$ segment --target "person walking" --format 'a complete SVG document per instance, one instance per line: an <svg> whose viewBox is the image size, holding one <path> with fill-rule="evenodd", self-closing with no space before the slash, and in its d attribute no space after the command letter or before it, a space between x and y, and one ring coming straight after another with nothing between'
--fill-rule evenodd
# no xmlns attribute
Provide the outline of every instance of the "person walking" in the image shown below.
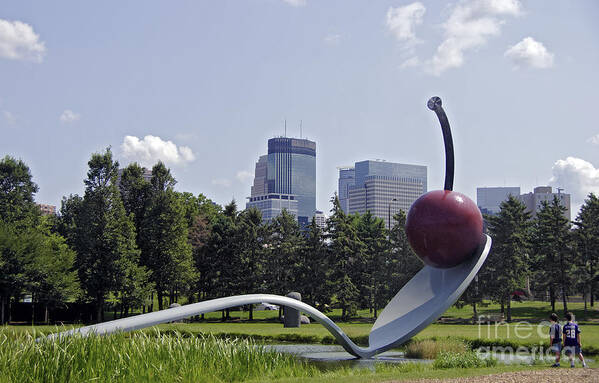
<svg viewBox="0 0 599 383"><path fill-rule="evenodd" d="M574 355L576 354L582 363L583 367L587 368L582 352L580 336L581 332L577 324L573 322L574 317L572 313L568 312L566 316L567 323L563 327L563 344L565 353L569 357L570 361L570 367L573 368L575 367L574 360Z"/></svg>
<svg viewBox="0 0 599 383"><path fill-rule="evenodd" d="M560 367L560 363L562 343L561 335L562 335L561 327L558 322L560 321L558 317L554 312L550 316L551 325L550 328L550 348L555 354L555 362L551 367Z"/></svg>

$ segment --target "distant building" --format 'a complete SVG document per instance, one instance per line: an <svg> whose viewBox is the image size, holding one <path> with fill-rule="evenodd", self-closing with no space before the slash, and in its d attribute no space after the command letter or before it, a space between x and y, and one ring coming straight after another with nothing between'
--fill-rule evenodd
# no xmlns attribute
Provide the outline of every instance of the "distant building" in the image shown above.
<svg viewBox="0 0 599 383"><path fill-rule="evenodd" d="M481 187L477 189L477 204L482 214L495 215L500 212L500 204L508 199L510 195L516 198L520 197L520 187Z"/></svg>
<svg viewBox="0 0 599 383"><path fill-rule="evenodd" d="M260 157L256 164L254 181L247 207L254 206L262 210L264 220L270 220L276 216L276 211L281 211L283 206L296 216L301 227L305 227L310 221L316 212L316 142L305 139L277 137L268 140L268 154Z"/></svg>
<svg viewBox="0 0 599 383"><path fill-rule="evenodd" d="M326 221L327 217L326 216L322 211L316 210L314 216L316 224L319 227L323 230L325 230L326 226Z"/></svg>
<svg viewBox="0 0 599 383"><path fill-rule="evenodd" d="M56 215L56 207L55 205L41 204L37 204L40 210L42 215Z"/></svg>
<svg viewBox="0 0 599 383"><path fill-rule="evenodd" d="M253 186L251 188L251 197L259 196L268 194L267 172L268 164L268 156L263 154L259 159L255 167L255 174Z"/></svg>
<svg viewBox="0 0 599 383"><path fill-rule="evenodd" d="M427 191L427 170L426 166L395 163L380 161L363 161L355 163L355 184L349 187L348 198L348 214L357 213L363 214L367 211L384 220L387 227L391 226L392 216L401 210L407 212L414 201Z"/></svg>
<svg viewBox="0 0 599 383"><path fill-rule="evenodd" d="M532 193L521 194L518 199L526 206L526 210L531 213L531 217L536 217L536 215L542 206L542 202L551 203L555 197L557 197L561 205L565 207L564 217L570 220L571 218L571 209L570 194L562 193L558 187L557 193L553 193L551 186L540 186L534 188Z"/></svg>
<svg viewBox="0 0 599 383"><path fill-rule="evenodd" d="M267 222L281 214L283 209L285 209L292 215L297 218L298 212L298 201L294 195L271 193L268 194L250 197L248 197L248 202L245 204L247 209L254 207L261 211L263 222Z"/></svg>
<svg viewBox="0 0 599 383"><path fill-rule="evenodd" d="M339 169L338 191L338 196L341 207L346 214L349 212L349 189L355 185L355 167L341 167L337 169Z"/></svg>

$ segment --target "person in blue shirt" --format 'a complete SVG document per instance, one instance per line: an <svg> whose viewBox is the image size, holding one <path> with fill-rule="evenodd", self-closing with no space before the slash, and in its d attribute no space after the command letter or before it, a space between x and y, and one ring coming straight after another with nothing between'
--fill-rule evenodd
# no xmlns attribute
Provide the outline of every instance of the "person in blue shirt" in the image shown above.
<svg viewBox="0 0 599 383"><path fill-rule="evenodd" d="M580 335L581 332L578 326L573 321L574 316L570 311L566 315L567 323L563 327L563 344L566 355L568 355L570 360L570 365L573 369L575 367L574 362L574 355L576 354L582 363L583 367L587 367L582 354Z"/></svg>
<svg viewBox="0 0 599 383"><path fill-rule="evenodd" d="M553 312L550 317L551 324L550 329L550 348L555 354L556 359L552 367L560 367L560 362L562 341L561 336L562 335L558 316Z"/></svg>

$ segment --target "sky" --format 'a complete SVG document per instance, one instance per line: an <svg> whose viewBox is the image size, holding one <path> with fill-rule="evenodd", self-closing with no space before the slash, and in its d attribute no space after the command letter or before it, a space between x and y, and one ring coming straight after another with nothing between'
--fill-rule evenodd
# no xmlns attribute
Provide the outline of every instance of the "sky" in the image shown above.
<svg viewBox="0 0 599 383"><path fill-rule="evenodd" d="M571 194L574 213L589 192L599 193L599 125L596 121L599 75L599 1L500 0L420 1L297 0L131 1L126 2L36 1L5 1L0 7L0 155L20 158L28 165L39 188L35 201L60 206L61 197L82 193L90 154L110 148L122 166L134 161L150 167L160 159L169 166L178 183L175 189L205 195L221 205L235 199L242 209L250 193L255 163L267 150L267 139L285 134L285 120L288 136L302 136L317 142L317 208L329 213L331 196L337 191L338 168L371 158L427 166L429 191L444 187L444 147L438 119L425 105L430 96L440 96L452 127L456 158L455 189L475 199L477 186L519 186L524 194L540 184L561 187Z"/></svg>

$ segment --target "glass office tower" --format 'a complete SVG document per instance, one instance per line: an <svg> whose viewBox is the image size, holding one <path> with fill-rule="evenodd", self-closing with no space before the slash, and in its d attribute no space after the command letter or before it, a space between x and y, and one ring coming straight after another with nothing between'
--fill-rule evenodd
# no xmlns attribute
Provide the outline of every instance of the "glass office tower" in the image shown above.
<svg viewBox="0 0 599 383"><path fill-rule="evenodd" d="M402 210L408 212L411 205L418 197L427 192L427 166L405 164L382 161L362 161L354 163L355 179L354 185L349 185L347 201L349 214L358 213L363 214L369 211L375 216L384 220L388 229L393 225L392 216Z"/></svg>
<svg viewBox="0 0 599 383"><path fill-rule="evenodd" d="M314 215L316 208L316 146L315 142L305 139L279 137L268 140L267 174L267 181L268 193L276 193L294 195L298 203L298 223L303 227L308 224Z"/></svg>

